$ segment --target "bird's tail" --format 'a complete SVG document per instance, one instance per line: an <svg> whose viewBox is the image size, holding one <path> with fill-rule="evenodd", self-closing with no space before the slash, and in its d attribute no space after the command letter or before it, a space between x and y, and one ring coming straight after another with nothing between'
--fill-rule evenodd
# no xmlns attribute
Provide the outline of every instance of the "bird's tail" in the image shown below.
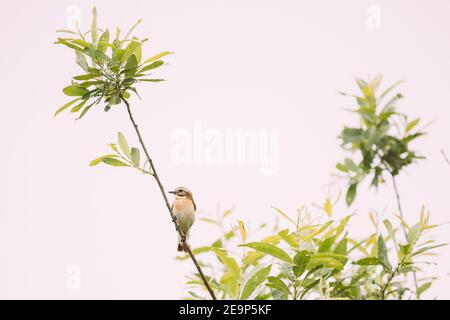
<svg viewBox="0 0 450 320"><path fill-rule="evenodd" d="M178 242L177 251L180 252L187 252L186 248L184 247L182 242L181 239L180 235L178 235ZM188 242L187 242L189 238L189 233L187 233L186 236L186 244L188 244Z"/></svg>

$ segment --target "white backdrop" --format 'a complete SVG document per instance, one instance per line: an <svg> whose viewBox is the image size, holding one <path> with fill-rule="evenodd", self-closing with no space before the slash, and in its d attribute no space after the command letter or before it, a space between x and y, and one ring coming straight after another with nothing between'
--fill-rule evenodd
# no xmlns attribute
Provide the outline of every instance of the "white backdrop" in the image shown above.
<svg viewBox="0 0 450 320"><path fill-rule="evenodd" d="M339 95L338 91L356 92L353 78L384 73L386 85L404 78L401 92L407 97L398 105L401 111L434 123L426 129L430 133L414 146L428 157L399 176L399 183L406 216L411 221L416 220L423 204L431 209L433 223L443 223L449 220L450 171L439 150L450 152L450 43L448 39L450 2L443 0L431 3L415 1L205 1L96 1L100 26L129 28L139 17L145 19L136 34L150 38L144 50L147 56L167 49L176 53L167 59L171 63L156 73L168 79L166 83L145 86L141 89L142 101L132 100L137 120L167 188L183 185L191 187L201 212L215 212L218 202L223 209L236 205L236 217L246 222L273 221L274 213L270 206L275 205L293 214L300 205L322 202L328 194L335 163L344 157L336 138L344 123L355 122L354 116L343 109L354 106L354 101ZM99 108L76 123L68 112L54 119L53 112L68 100L60 91L79 71L69 50L52 44L56 37L55 29L64 28L79 8L82 29L89 28L92 1L64 1L14 1L3 4L0 22L2 45L0 62L2 97L0 124L0 298L180 298L184 296L185 275L193 268L189 261L175 261L176 236L156 186L151 180L126 168L88 167L89 160L107 152L106 143L113 142L119 129L136 145L124 108L117 108L106 114ZM172 158L174 132L185 129L192 133L196 120L204 127L223 133L227 129L279 130L278 169L273 175L262 175L258 165L179 165ZM390 217L395 207L391 184L387 184L377 192L360 192L353 207L336 209L337 219L356 209L351 231L355 237L370 233L367 215L372 208ZM440 277L425 297L450 298L449 281L450 258L448 248L441 248L430 273ZM192 232L192 245L204 245L215 239L218 230L198 222ZM450 242L448 223L436 231L436 240ZM377 5L380 19L371 20L369 5ZM81 275L75 287L70 282L74 274Z"/></svg>

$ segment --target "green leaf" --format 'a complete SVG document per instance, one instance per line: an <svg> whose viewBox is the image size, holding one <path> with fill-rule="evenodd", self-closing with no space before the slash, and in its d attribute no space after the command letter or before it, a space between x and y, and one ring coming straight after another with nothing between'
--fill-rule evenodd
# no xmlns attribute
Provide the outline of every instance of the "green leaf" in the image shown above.
<svg viewBox="0 0 450 320"><path fill-rule="evenodd" d="M71 112L74 113L78 112L87 102L89 100L83 100L83 101L75 106L71 109Z"/></svg>
<svg viewBox="0 0 450 320"><path fill-rule="evenodd" d="M308 292L320 283L320 279L318 279L316 280L307 286L301 294L300 297L300 299L303 299Z"/></svg>
<svg viewBox="0 0 450 320"><path fill-rule="evenodd" d="M125 49L124 53L121 59L121 63L123 63L127 62L129 58L133 55L135 55L137 60L138 65L139 64L141 57L141 45L139 42L135 41L131 41Z"/></svg>
<svg viewBox="0 0 450 320"><path fill-rule="evenodd" d="M84 117L85 115L90 109L94 104L98 103L99 102L95 102L91 104L87 106L86 106L80 114L78 118L76 119L78 120Z"/></svg>
<svg viewBox="0 0 450 320"><path fill-rule="evenodd" d="M140 72L146 72L146 71L154 69L159 67L165 63L161 60L156 60L158 61L155 61L149 65L146 66L141 69Z"/></svg>
<svg viewBox="0 0 450 320"><path fill-rule="evenodd" d="M336 238L335 236L331 236L333 237L329 237L320 242L318 250L318 252L328 252L331 248L332 244L333 245Z"/></svg>
<svg viewBox="0 0 450 320"><path fill-rule="evenodd" d="M102 65L105 61L109 63L113 62L113 60L105 54L103 52L89 48L85 48L84 47L83 52L101 65Z"/></svg>
<svg viewBox="0 0 450 320"><path fill-rule="evenodd" d="M347 263L348 259L348 257L344 255L333 253L317 253L313 255L312 254L311 259L315 259L330 258L336 260L342 264L343 265L345 265Z"/></svg>
<svg viewBox="0 0 450 320"><path fill-rule="evenodd" d="M411 227L407 235L407 240L412 248L419 237L421 230L421 225L422 224L418 223Z"/></svg>
<svg viewBox="0 0 450 320"><path fill-rule="evenodd" d="M152 82L161 82L166 80L163 79L140 79L137 81Z"/></svg>
<svg viewBox="0 0 450 320"><path fill-rule="evenodd" d="M124 40L127 40L128 38L136 27L142 22L142 19L139 19L130 29L126 34L124 38ZM120 31L121 30L118 30L118 34L117 38L119 37Z"/></svg>
<svg viewBox="0 0 450 320"><path fill-rule="evenodd" d="M122 167L120 166L126 167L130 166L129 165L125 163L120 160L110 157L104 157L102 160L102 162L108 165L113 166Z"/></svg>
<svg viewBox="0 0 450 320"><path fill-rule="evenodd" d="M379 235L378 240L378 257L382 263L382 264L387 270L391 270L391 268L392 268L388 258L388 252L384 239L382 235Z"/></svg>
<svg viewBox="0 0 450 320"><path fill-rule="evenodd" d="M251 242L253 243L241 244L240 246L248 247L256 250L273 256L288 263L292 264L293 262L289 255L283 250L273 245L267 243L259 242Z"/></svg>
<svg viewBox="0 0 450 320"><path fill-rule="evenodd" d="M63 91L66 95L71 96L82 96L88 92L88 91L86 88L78 86L68 86L63 89Z"/></svg>
<svg viewBox="0 0 450 320"><path fill-rule="evenodd" d="M74 44L64 39L60 38L59 37L55 44L62 44L72 49L77 50L81 50L84 48L82 47Z"/></svg>
<svg viewBox="0 0 450 320"><path fill-rule="evenodd" d="M97 30L97 11L95 6L94 5L92 12L93 17L91 27L91 32L92 42L95 43L97 42L98 35Z"/></svg>
<svg viewBox="0 0 450 320"><path fill-rule="evenodd" d="M128 144L124 136L121 132L118 132L118 143L120 148L127 158L131 159L131 152Z"/></svg>
<svg viewBox="0 0 450 320"><path fill-rule="evenodd" d="M376 257L365 257L367 258L363 258L355 262L354 263L354 264L361 265L382 265L382 262Z"/></svg>
<svg viewBox="0 0 450 320"><path fill-rule="evenodd" d="M417 126L417 125L420 121L420 118L418 118L410 122L406 125L405 132L407 133Z"/></svg>
<svg viewBox="0 0 450 320"><path fill-rule="evenodd" d="M308 268L311 269L316 268L314 267L322 266L326 268L330 268L338 270L341 270L345 267L342 263L335 259L328 257L318 258L314 258L316 257L312 256L308 264Z"/></svg>
<svg viewBox="0 0 450 320"><path fill-rule="evenodd" d="M326 230L334 221L332 219L324 224L317 230L313 232L303 239L304 242L311 240L316 236L320 234Z"/></svg>
<svg viewBox="0 0 450 320"><path fill-rule="evenodd" d="M397 251L398 251L397 245L397 241L395 235L395 231L393 227L391 222L387 219L386 218L383 222L389 234L393 241Z"/></svg>
<svg viewBox="0 0 450 320"><path fill-rule="evenodd" d="M337 169L342 172L347 173L348 173L348 168L344 165L340 163L337 163L336 166Z"/></svg>
<svg viewBox="0 0 450 320"><path fill-rule="evenodd" d="M74 80L82 81L87 80L94 79L92 78L97 78L98 76L99 75L91 74L84 74L86 75L81 75L73 77Z"/></svg>
<svg viewBox="0 0 450 320"><path fill-rule="evenodd" d="M107 49L109 42L110 34L108 30L106 30L101 36L98 43L97 48L97 50L103 53L105 53Z"/></svg>
<svg viewBox="0 0 450 320"><path fill-rule="evenodd" d="M294 263L297 265L293 267L293 271L296 277L300 277L305 271L308 264L311 258L311 254L306 250L303 250L299 252L294 256Z"/></svg>
<svg viewBox="0 0 450 320"><path fill-rule="evenodd" d="M438 245L425 247L420 249L416 251L411 254L411 257L418 255L419 255L425 252L439 247L445 246L448 244L440 244Z"/></svg>
<svg viewBox="0 0 450 320"><path fill-rule="evenodd" d="M416 292L417 297L420 297L423 292L430 288L432 284L431 282L426 282L428 283L425 283L418 288Z"/></svg>
<svg viewBox="0 0 450 320"><path fill-rule="evenodd" d="M289 229L287 229L280 231L278 234L284 241L292 247L294 248L298 248L298 243L294 234L289 234Z"/></svg>
<svg viewBox="0 0 450 320"><path fill-rule="evenodd" d="M270 273L271 267L271 265L268 266L263 268L258 271L251 276L244 286L243 290L242 291L240 299L244 300L248 299L258 286L260 286L267 278Z"/></svg>
<svg viewBox="0 0 450 320"><path fill-rule="evenodd" d="M290 295L290 292L286 284L280 279L276 277L268 277L267 279L269 283L268 282L267 286L275 289L287 295Z"/></svg>
<svg viewBox="0 0 450 320"><path fill-rule="evenodd" d="M125 73L124 73L126 77L130 77L134 75L136 73L137 69L137 64L138 64L136 56L134 54L130 56L125 66Z"/></svg>
<svg viewBox="0 0 450 320"><path fill-rule="evenodd" d="M173 52L165 51L166 52L162 52L146 60L145 60L143 64L146 64L152 62L156 60L158 60L163 57L170 54L173 54Z"/></svg>
<svg viewBox="0 0 450 320"><path fill-rule="evenodd" d="M346 198L346 202L349 207L353 202L355 198L357 190L357 184L351 184L348 189L347 191Z"/></svg>
<svg viewBox="0 0 450 320"><path fill-rule="evenodd" d="M131 151L131 160L136 167L139 167L140 165L140 150L137 148L132 148Z"/></svg>
<svg viewBox="0 0 450 320"><path fill-rule="evenodd" d="M285 213L280 209L275 207L271 207L274 209L281 215L286 219L295 225L296 225L296 222L292 219Z"/></svg>
<svg viewBox="0 0 450 320"><path fill-rule="evenodd" d="M106 157L104 156L100 157L99 157L93 160L89 163L89 166L95 166L103 162L103 159Z"/></svg>
<svg viewBox="0 0 450 320"><path fill-rule="evenodd" d="M89 66L84 55L83 54L80 50L76 50L76 62L84 71L88 71L89 70Z"/></svg>
<svg viewBox="0 0 450 320"><path fill-rule="evenodd" d="M346 236L344 236L339 242L336 246L333 252L337 254L345 255L347 252L347 246L348 240Z"/></svg>
<svg viewBox="0 0 450 320"><path fill-rule="evenodd" d="M77 98L67 103L61 107L56 111L54 115L55 117L60 113L69 107L76 102L80 100L80 98Z"/></svg>

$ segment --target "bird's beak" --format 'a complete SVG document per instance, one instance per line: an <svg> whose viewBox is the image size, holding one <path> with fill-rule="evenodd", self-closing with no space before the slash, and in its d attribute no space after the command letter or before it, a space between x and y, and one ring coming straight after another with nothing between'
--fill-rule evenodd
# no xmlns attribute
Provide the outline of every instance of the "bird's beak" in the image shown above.
<svg viewBox="0 0 450 320"><path fill-rule="evenodd" d="M169 191L169 193L173 194L177 194L176 193L175 191Z"/></svg>

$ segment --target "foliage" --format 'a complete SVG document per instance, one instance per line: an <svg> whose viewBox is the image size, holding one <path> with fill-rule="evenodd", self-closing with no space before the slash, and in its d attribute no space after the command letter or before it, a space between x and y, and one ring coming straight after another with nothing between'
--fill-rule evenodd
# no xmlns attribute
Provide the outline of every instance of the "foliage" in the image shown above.
<svg viewBox="0 0 450 320"><path fill-rule="evenodd" d="M159 82L165 80L151 77L150 72L164 64L162 58L171 53L167 51L159 53L147 59L142 59L142 47L148 39L139 39L131 34L141 21L140 20L121 38L121 31L118 27L113 38L108 29L104 30L97 27L97 13L94 6L91 30L83 34L79 29L75 32L71 30L58 30L59 32L68 34L73 37L60 38L54 43L62 45L74 50L76 63L82 68L83 74L73 77L70 85L64 88L63 92L74 99L65 104L55 112L55 116L70 107L70 112L79 114L77 119L82 118L92 107L103 102L105 111L109 111L112 106L120 104L124 99L128 99L133 93L139 97L136 85L143 82Z"/></svg>
<svg viewBox="0 0 450 320"><path fill-rule="evenodd" d="M222 237L209 246L194 249L195 254L202 256L201 263L211 271L210 283L222 299L383 299L410 299L419 298L432 284L433 278L420 278L418 289L411 285L410 279L413 271L420 271L419 265L430 262L420 260L442 244L435 244L433 240L426 238L427 231L437 227L429 224L429 214L422 209L419 222L410 227L406 222L399 219L395 227L389 219L383 219L384 231L380 231L379 221L371 214L371 220L374 224L376 231L360 242L349 235L349 224L352 214L335 221L327 214L322 224L314 221L309 210L303 207L299 209L295 218L288 215L279 209L275 209L291 227L280 230L275 226L274 232L255 242L248 242L248 228L240 221L230 230L224 230L226 217L230 215L230 211L226 211L224 215L213 218L202 218L205 222L220 226L223 231ZM202 299L203 286L195 273L188 280L190 299ZM400 241L397 233L402 223L408 229L408 238L406 242ZM266 229L267 225L262 225L254 231L259 234ZM215 263L211 261L211 254L215 256ZM181 256L177 259L187 259L187 256Z"/></svg>
<svg viewBox="0 0 450 320"><path fill-rule="evenodd" d="M359 153L360 157L359 162L349 157L336 165L337 169L346 174L348 179L348 186L346 198L347 204L351 205L356 196L358 184L367 176L371 175L371 185L377 187L379 183L384 181L383 174L387 173L393 176L398 175L400 171L418 159L424 159L409 148L409 144L424 133L416 129L421 119L409 120L407 115L396 111L396 103L404 97L400 92L389 98L390 94L401 82L396 83L378 94L380 84L382 79L380 74L372 80L366 81L358 79L356 81L362 95L353 95L357 102L358 108L352 111L358 114L360 121L360 125L356 127L349 127L345 126L339 137L342 141L342 147L346 150Z"/></svg>
<svg viewBox="0 0 450 320"><path fill-rule="evenodd" d="M200 220L219 226L223 234L210 245L191 249L187 246L189 254L178 256L180 260L192 258L198 272L189 277L190 294L193 299L202 299L205 288L210 285L221 299L309 299L313 298L334 299L418 299L431 285L434 278L419 277L414 287L409 279L422 269L418 266L431 262L420 260L442 244L435 244L433 240L427 238L427 232L437 226L429 224L429 215L423 208L418 222L410 227L404 219L401 212L395 225L387 218L382 221L384 229L380 228L380 220L371 213L370 218L376 230L362 241L352 238L348 229L352 214L334 220L334 207L338 201L327 199L320 208L327 214L314 220L308 208L300 208L294 218L276 207L275 211L290 225L280 230L278 224L267 234L268 225L262 224L255 231L260 240L250 241L254 236L248 225L239 219L229 231L223 226L234 211L229 210L213 218L205 217ZM76 63L82 68L83 74L73 77L70 85L64 88L63 92L74 99L66 103L55 112L55 116L68 108L81 119L93 106L103 103L105 111L109 111L111 107L124 102L147 160L142 164L140 148L130 146L122 133L118 132L117 143L108 144L113 152L92 160L90 165L95 166L101 163L117 167L130 167L152 176L156 179L174 223L173 213L133 117L127 99L134 93L139 97L136 85L142 82L160 82L164 79L152 78L150 72L164 64L161 59L172 52L165 51L146 59L142 59L142 47L146 40L131 35L140 20L122 37L118 27L113 40L108 29L104 30L97 27L97 13L94 7L91 30L84 34L79 30L59 30L73 37L60 38L55 42L74 50ZM337 164L337 169L347 174L349 184L345 200L349 206L356 197L358 184L368 175L372 175L372 185L376 187L383 179L384 172L396 177L401 170L421 157L409 148L409 143L425 133L416 130L419 118L409 121L407 116L396 111L396 103L402 98L402 94L396 94L386 102L382 103L397 84L393 85L378 95L381 75L370 81L356 80L363 96L354 96L359 106L355 111L362 120L359 127L345 127L340 136L343 148L360 154L360 161L349 158ZM396 233L402 228L407 236L401 240ZM209 276L205 279L201 267L209 270ZM195 256L203 257L198 264ZM213 290L207 290L214 299ZM214 260L204 258L213 255ZM258 236L265 231L265 237Z"/></svg>
<svg viewBox="0 0 450 320"><path fill-rule="evenodd" d="M143 173L152 175L151 170L148 165L148 160L141 164L141 153L139 148L135 147L130 148L126 139L124 135L120 132L118 132L117 144L113 143L107 144L111 149L113 153L102 156L95 159L90 162L90 166L95 166L102 163L112 166L119 167L131 167L137 169Z"/></svg>

